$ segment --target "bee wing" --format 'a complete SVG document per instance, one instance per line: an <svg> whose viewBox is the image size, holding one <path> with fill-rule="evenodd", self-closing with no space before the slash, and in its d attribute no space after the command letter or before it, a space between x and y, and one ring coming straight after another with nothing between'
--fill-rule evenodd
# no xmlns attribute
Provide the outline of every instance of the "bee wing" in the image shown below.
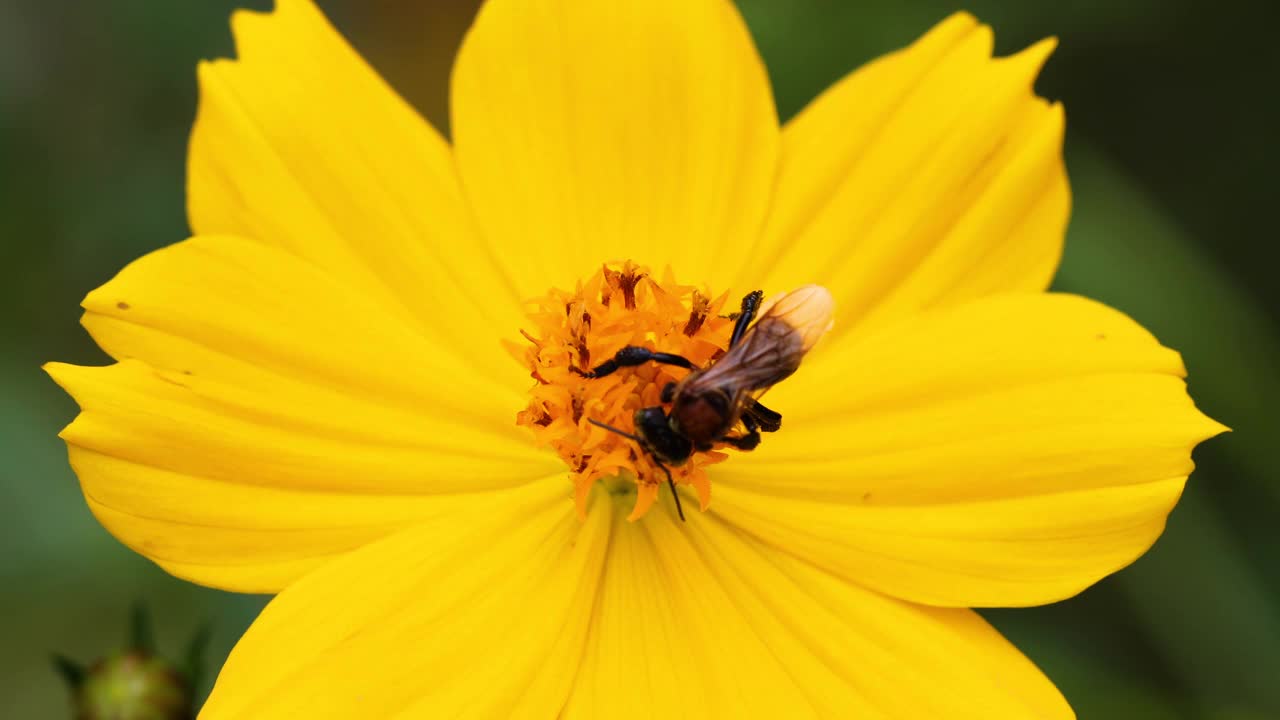
<svg viewBox="0 0 1280 720"><path fill-rule="evenodd" d="M750 328L740 342L708 369L688 377L686 390L697 392L727 387L737 389L739 397L768 388L795 372L804 356L831 326L834 303L829 292L821 286L807 285L772 299L762 311L760 317Z"/></svg>
<svg viewBox="0 0 1280 720"><path fill-rule="evenodd" d="M826 288L815 284L810 284L775 296L769 299L762 305L758 324L769 318L777 318L782 320L802 338L802 351L807 352L833 327L834 301L832 296Z"/></svg>

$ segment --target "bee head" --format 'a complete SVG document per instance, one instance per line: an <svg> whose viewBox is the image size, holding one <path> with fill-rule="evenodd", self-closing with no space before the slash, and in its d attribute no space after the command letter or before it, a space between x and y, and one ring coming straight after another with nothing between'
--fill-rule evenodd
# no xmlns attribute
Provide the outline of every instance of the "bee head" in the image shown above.
<svg viewBox="0 0 1280 720"><path fill-rule="evenodd" d="M664 461L674 465L682 465L692 454L693 449L691 441L673 429L671 422L663 409L656 406L638 409L634 415L634 424L639 435L644 438L648 450Z"/></svg>

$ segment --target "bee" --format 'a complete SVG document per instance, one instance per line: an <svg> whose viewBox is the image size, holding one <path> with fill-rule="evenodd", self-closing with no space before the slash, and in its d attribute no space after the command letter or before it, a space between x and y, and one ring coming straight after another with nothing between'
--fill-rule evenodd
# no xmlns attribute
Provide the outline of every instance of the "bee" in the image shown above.
<svg viewBox="0 0 1280 720"><path fill-rule="evenodd" d="M805 355L831 327L834 303L829 291L819 285L807 285L775 298L762 309L763 293L758 290L745 295L725 354L706 368L699 368L681 355L653 351L640 346L627 346L588 372L577 371L587 379L603 377L625 367L634 367L650 361L686 368L691 371L679 381L665 384L659 400L670 408L669 412L662 405L638 409L634 415L635 435L590 418L592 424L631 439L647 452L667 477L681 521L685 518L669 467L682 465L696 452L709 451L719 442L747 452L759 446L762 432L775 432L781 428L782 415L759 402L758 397L771 387L795 373Z"/></svg>

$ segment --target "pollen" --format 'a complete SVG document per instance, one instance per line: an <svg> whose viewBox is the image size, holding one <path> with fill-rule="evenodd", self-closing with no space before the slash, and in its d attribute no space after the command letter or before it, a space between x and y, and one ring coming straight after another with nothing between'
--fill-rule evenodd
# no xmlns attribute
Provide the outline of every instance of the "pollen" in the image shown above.
<svg viewBox="0 0 1280 720"><path fill-rule="evenodd" d="M604 482L611 495L636 497L628 520L637 520L649 510L666 484L666 475L635 441L590 423L591 419L635 435L633 416L638 409L661 405L661 391L667 383L679 381L689 370L650 362L596 378L582 376L629 344L686 357L697 367L706 367L726 352L734 319L721 314L729 293L713 297L705 288L676 284L669 269L658 282L647 268L627 262L605 267L570 291L555 289L531 304L527 329L520 331L527 342L511 345L518 358L529 366L533 380L528 407L517 414L516 423L531 430L536 443L556 451L568 466L579 514L584 513L588 496L596 482ZM685 464L668 466L676 484L692 486L704 511L710 502L711 489L705 468L728 457L724 452L696 452Z"/></svg>

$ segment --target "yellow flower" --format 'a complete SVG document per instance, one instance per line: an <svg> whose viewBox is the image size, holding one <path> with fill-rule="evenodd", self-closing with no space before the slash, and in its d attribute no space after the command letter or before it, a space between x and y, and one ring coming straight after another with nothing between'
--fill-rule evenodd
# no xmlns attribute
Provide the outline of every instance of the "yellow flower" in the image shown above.
<svg viewBox="0 0 1280 720"><path fill-rule="evenodd" d="M200 66L201 102L190 149L189 216L195 237L140 259L86 298L84 325L118 363L102 368L47 366L83 409L63 434L90 507L110 532L178 577L229 590L279 593L233 652L201 717L786 718L1065 718L1073 714L1051 682L968 607L1037 605L1068 597L1133 561L1155 541L1191 470L1190 449L1224 428L1200 414L1185 393L1181 359L1120 313L1079 297L1045 293L1060 254L1070 198L1061 156L1063 110L1032 95L1031 83L1053 42L993 60L991 31L960 13L913 44L847 77L780 129L765 72L739 16L727 0L489 0L464 43L452 81L453 143L449 144L386 87L306 0L279 0L275 13L234 16L239 59ZM753 452L706 453L676 470L689 520L681 524L670 501L636 506L666 492L631 441L589 424L590 418L620 423L684 370L650 364L593 381L574 374L633 338L709 361L724 344L729 312L748 290L785 291L810 282L828 287L836 300L835 327L767 401L786 421ZM635 308L603 299L631 282Z"/></svg>

